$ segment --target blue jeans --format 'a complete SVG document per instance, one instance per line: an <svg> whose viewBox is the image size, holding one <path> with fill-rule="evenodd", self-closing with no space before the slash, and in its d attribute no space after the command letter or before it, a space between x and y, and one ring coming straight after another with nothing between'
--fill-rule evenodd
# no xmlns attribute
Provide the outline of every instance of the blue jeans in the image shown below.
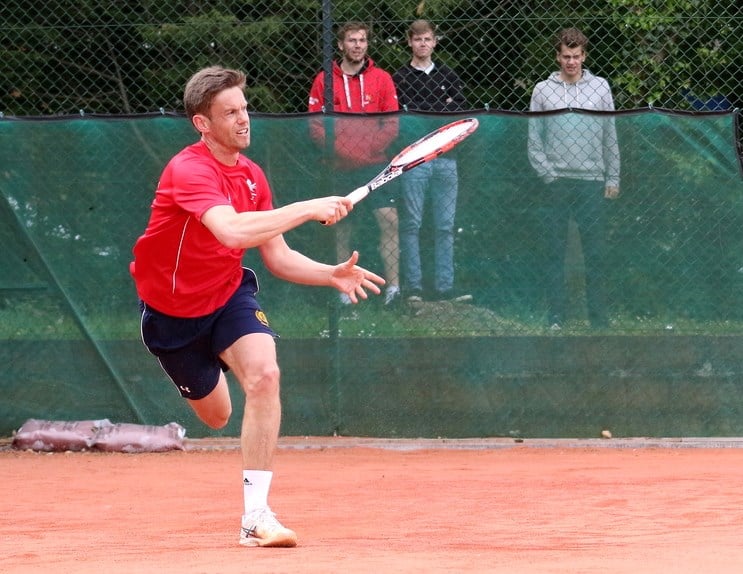
<svg viewBox="0 0 743 574"><path fill-rule="evenodd" d="M400 215L400 248L403 267L403 276L406 280L406 287L411 290L422 290L423 286L419 236L423 218L426 195L430 194L434 232L434 288L438 293L452 290L454 279L453 244L454 240L454 223L458 188L457 161L449 158L438 158L430 162L419 166L401 176L402 196Z"/></svg>

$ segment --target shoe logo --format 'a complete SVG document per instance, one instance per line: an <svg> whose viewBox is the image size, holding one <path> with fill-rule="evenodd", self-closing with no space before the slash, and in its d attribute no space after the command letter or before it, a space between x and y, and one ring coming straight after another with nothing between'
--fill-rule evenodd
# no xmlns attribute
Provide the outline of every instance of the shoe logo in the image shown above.
<svg viewBox="0 0 743 574"><path fill-rule="evenodd" d="M179 386L179 389L184 393L191 393L190 387L186 386Z"/></svg>
<svg viewBox="0 0 743 574"><path fill-rule="evenodd" d="M242 531L243 535L247 538L257 538L256 532L256 528L254 527L249 528L243 527L242 526Z"/></svg>
<svg viewBox="0 0 743 574"><path fill-rule="evenodd" d="M243 482L244 486L251 486L254 484L250 482L248 478L244 478Z"/></svg>

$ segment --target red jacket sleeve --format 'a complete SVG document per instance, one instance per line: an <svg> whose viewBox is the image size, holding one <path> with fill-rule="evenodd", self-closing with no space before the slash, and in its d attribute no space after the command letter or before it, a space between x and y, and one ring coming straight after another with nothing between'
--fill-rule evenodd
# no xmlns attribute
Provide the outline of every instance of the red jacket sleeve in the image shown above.
<svg viewBox="0 0 743 574"><path fill-rule="evenodd" d="M308 108L309 112L321 112L324 104L324 72L320 71L315 78L311 87L309 95ZM316 117L309 120L310 135L311 139L316 142L319 146L323 146L325 139L325 131L322 117Z"/></svg>
<svg viewBox="0 0 743 574"><path fill-rule="evenodd" d="M308 112L321 112L324 104L324 72L319 72L315 78L311 87L309 95L308 108Z"/></svg>
<svg viewBox="0 0 743 574"><path fill-rule="evenodd" d="M386 72L384 72L380 80L380 111L399 111L399 104L395 87L394 82L390 74Z"/></svg>

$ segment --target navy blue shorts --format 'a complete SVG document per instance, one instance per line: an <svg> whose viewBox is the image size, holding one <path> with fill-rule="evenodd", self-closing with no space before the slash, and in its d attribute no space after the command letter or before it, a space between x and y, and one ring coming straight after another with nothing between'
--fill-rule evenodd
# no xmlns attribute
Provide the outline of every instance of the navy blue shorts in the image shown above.
<svg viewBox="0 0 743 574"><path fill-rule="evenodd" d="M276 337L255 297L258 291L257 277L252 270L244 268L242 283L225 305L208 315L195 318L180 318L160 313L140 300L142 340L150 352L158 358L161 366L184 398L196 400L206 397L217 385L221 371L228 371L228 366L219 358L219 354L229 347L243 335L255 333L264 333Z"/></svg>

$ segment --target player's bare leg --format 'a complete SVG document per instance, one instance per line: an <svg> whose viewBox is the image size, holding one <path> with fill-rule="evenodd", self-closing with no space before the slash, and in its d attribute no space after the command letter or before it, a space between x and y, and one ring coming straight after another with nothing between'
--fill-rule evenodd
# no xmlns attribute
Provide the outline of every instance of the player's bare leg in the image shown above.
<svg viewBox="0 0 743 574"><path fill-rule="evenodd" d="M281 417L281 409L279 393L279 369L276 357L275 343L272 336L264 333L256 333L243 336L222 353L222 358L229 366L243 389L246 397L241 433L241 443L243 463L245 468L269 470L272 462L277 443Z"/></svg>
<svg viewBox="0 0 743 574"><path fill-rule="evenodd" d="M201 421L211 428L216 429L223 428L229 420L232 410L232 406L226 379L224 373L220 373L217 385L210 394L202 399L194 400L187 400L190 406Z"/></svg>
<svg viewBox="0 0 743 574"><path fill-rule="evenodd" d="M245 511L243 516L240 543L247 546L295 546L297 542L296 534L278 522L268 506L268 494L272 476L271 467L277 444L281 418L281 408L279 390L280 371L277 363L275 344L272 335L256 333L242 337L222 353L222 359L228 364L240 383L246 397L241 430L241 447L243 463L243 476Z"/></svg>

